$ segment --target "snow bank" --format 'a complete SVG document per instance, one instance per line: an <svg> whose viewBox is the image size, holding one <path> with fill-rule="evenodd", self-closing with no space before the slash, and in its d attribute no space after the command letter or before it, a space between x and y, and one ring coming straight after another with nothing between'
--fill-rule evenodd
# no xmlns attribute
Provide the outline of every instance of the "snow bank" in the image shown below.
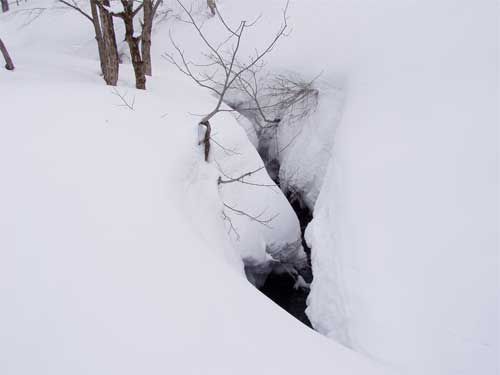
<svg viewBox="0 0 500 375"><path fill-rule="evenodd" d="M259 293L243 276L242 260L225 233L215 169L202 162L197 126L189 112L211 106L211 98L156 61L157 76L148 82L148 92L133 90L131 66L123 65L118 92L135 105L133 111L123 107L120 98L99 79L95 47L88 21L70 11L48 9L25 28L17 28L24 20L20 13L0 14L0 34L8 46L17 66L15 72L0 71L1 120L0 125L0 260L0 373L8 375L43 374L281 374L332 374L388 374L384 369L308 329ZM22 7L50 7L50 2L32 1ZM244 139L236 132L231 141L246 149ZM233 168L227 160L228 173L236 173L241 166ZM220 124L220 134L229 123L229 118ZM256 158L250 154L247 163L254 165ZM293 218L282 217L293 225ZM284 228L281 239L289 235Z"/></svg>
<svg viewBox="0 0 500 375"><path fill-rule="evenodd" d="M308 116L299 122L285 116L278 132L279 147L277 155L280 165L279 177L281 189L295 195L312 211L321 189L329 161L332 156L335 130L341 121L344 102L344 93L341 88L331 87L320 78L314 84L319 93L317 108Z"/></svg>
<svg viewBox="0 0 500 375"><path fill-rule="evenodd" d="M346 84L347 93L342 121L337 131L327 178L315 208L313 223L307 238L312 247L314 280L307 313L318 330L370 356L419 374L498 374L498 208L497 102L497 72L496 11L494 2L471 3L461 2L389 2L382 4L333 2L329 18L332 51L350 49L351 67Z"/></svg>
<svg viewBox="0 0 500 375"><path fill-rule="evenodd" d="M292 2L289 14L293 31L269 57L267 68L271 72L293 71L307 78L322 72L321 81L341 91L342 96L327 98L321 89L322 102L316 113L304 124L302 132L282 156L280 175L290 189L306 190L305 200L311 207L320 192L308 238L312 246L314 275L308 313L316 329L343 343L379 360L416 373L435 374L498 374L498 224L497 83L498 50L497 29L498 7L495 2L439 1L332 1ZM263 44L278 27L283 1L221 2L219 7L234 20L250 19L261 12L265 15L254 31ZM293 126L284 129L279 142L296 136Z"/></svg>
<svg viewBox="0 0 500 375"><path fill-rule="evenodd" d="M244 131L237 124L233 116L228 114L218 116L213 122L214 142L212 148L212 157L222 181L229 181L251 171L257 171L250 176L243 178L244 183L224 183L219 185L220 193L225 205L223 212L227 232L234 247L239 250L246 267L249 279L258 286L262 284L275 263L284 263L300 268L306 265L306 255L302 247L300 226L296 215L283 194L269 177L257 152L247 138Z"/></svg>

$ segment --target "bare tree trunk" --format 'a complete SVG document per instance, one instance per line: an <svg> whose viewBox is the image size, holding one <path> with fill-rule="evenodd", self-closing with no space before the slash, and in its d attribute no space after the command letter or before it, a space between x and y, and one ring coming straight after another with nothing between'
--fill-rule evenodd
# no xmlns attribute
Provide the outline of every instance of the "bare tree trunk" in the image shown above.
<svg viewBox="0 0 500 375"><path fill-rule="evenodd" d="M215 0L207 0L207 5L210 10L212 15L215 16L216 14L216 7Z"/></svg>
<svg viewBox="0 0 500 375"><path fill-rule="evenodd" d="M143 13L144 21L142 26L141 47L141 51L142 57L144 64L144 71L146 75L151 76L152 74L151 47L151 39L153 23L154 18L157 11L163 0L156 0L156 3L152 0L144 0L143 4Z"/></svg>
<svg viewBox="0 0 500 375"><path fill-rule="evenodd" d="M141 37L134 37L134 18L139 8L134 11L133 6L133 0L121 0L124 10L124 11L116 16L122 18L125 26L125 39L129 47L133 67L134 71L137 89L146 89L146 78L144 68L144 63L142 59L139 43L140 43Z"/></svg>
<svg viewBox="0 0 500 375"><path fill-rule="evenodd" d="M5 68L8 70L14 70L14 65L10 56L2 40L0 38L0 50L6 62Z"/></svg>
<svg viewBox="0 0 500 375"><path fill-rule="evenodd" d="M113 17L107 9L103 6L99 6L99 9L102 32L104 59L106 67L106 74L104 78L107 84L112 86L116 86L118 80L119 68L119 60L113 21ZM109 6L109 0L104 0L103 3L105 6Z"/></svg>
<svg viewBox="0 0 500 375"><path fill-rule="evenodd" d="M0 0L1 2L2 8L2 12L6 12L9 11L9 5L8 0Z"/></svg>
<svg viewBox="0 0 500 375"><path fill-rule="evenodd" d="M144 71L145 75L152 76L151 50L151 38L153 19L153 0L143 0L143 17L144 19L142 28L141 49L142 57L144 64ZM157 0L158 2L161 0Z"/></svg>
<svg viewBox="0 0 500 375"><path fill-rule="evenodd" d="M109 6L109 0L89 0L90 4L91 14L89 14L84 10L73 0L57 0L61 3L78 12L90 21L94 27L95 37L98 47L101 70L104 79L107 85L116 86L118 78L119 68L118 61L119 61L113 22L113 16L105 6Z"/></svg>
<svg viewBox="0 0 500 375"><path fill-rule="evenodd" d="M136 84L136 89L146 89L146 80L144 68L144 63L141 56L139 45L140 37L133 37L134 33L133 20L132 16L125 14L123 18L125 25L126 32L125 33L125 39L129 47L133 67L135 76Z"/></svg>
<svg viewBox="0 0 500 375"><path fill-rule="evenodd" d="M95 37L98 47L99 58L100 60L101 71L106 82L108 76L106 60L105 55L105 49L102 32L100 23L99 18L97 6L95 0L90 0L92 20L95 32Z"/></svg>

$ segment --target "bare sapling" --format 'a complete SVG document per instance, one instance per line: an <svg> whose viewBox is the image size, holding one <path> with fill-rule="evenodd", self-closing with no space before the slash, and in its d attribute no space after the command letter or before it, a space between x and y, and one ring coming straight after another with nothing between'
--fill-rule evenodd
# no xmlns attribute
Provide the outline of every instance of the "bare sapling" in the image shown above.
<svg viewBox="0 0 500 375"><path fill-rule="evenodd" d="M282 23L276 33L271 37L269 43L259 50L255 50L254 54L241 60L241 47L243 39L249 29L255 26L258 20L251 22L242 20L236 28L229 26L217 7L212 8L226 33L225 37L217 43L209 40L200 23L195 20L192 9L188 9L181 0L177 1L187 18L184 22L191 24L197 33L205 48L202 54L209 62L200 63L190 60L185 53L174 40L171 34L170 38L176 53L165 53L164 57L180 71L187 76L198 85L212 92L218 99L214 108L199 121L199 125L205 128L204 137L200 144L204 145L205 162L209 160L210 152L211 120L218 113L227 110L222 108L227 93L236 86L240 79L254 69L261 65L264 59L273 49L281 38L286 35L288 28L287 17L288 1L283 9L282 18Z"/></svg>

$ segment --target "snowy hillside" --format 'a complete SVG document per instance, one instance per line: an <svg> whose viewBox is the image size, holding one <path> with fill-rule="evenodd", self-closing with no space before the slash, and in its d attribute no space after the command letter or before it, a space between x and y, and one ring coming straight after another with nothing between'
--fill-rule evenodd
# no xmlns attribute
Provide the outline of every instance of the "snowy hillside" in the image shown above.
<svg viewBox="0 0 500 375"><path fill-rule="evenodd" d="M221 218L222 203L217 190L215 167L204 163L197 142L197 123L189 113L194 102L200 111L214 100L185 82L176 72L161 64L148 92L138 92L132 89L127 68L117 90L131 102L135 96L134 111L124 107L114 91L100 82L92 41L78 15L68 12L48 10L28 27L17 28L24 18L2 14L0 30L17 62L15 72L0 71L0 85L2 106L1 141L0 287L1 318L0 329L0 373L5 374L126 374L149 373L204 374L306 373L329 374L334 367L342 374L383 374L378 366L305 327L264 297L245 279L239 254L233 249ZM220 117L217 130L228 148L248 149L246 163L260 163L232 116ZM238 173L238 166L225 165L227 173ZM68 32L61 34L55 26L61 21Z"/></svg>
<svg viewBox="0 0 500 375"><path fill-rule="evenodd" d="M212 120L211 155L205 163L199 115L210 112L218 100L165 60L164 53L175 53L174 39L190 59L203 61L202 42L176 1L166 0L159 9L165 13L153 30L153 77L148 77L146 91L136 90L122 23L116 22L118 48L122 61L117 87L104 85L92 25L76 11L54 0L28 0L0 14L0 35L15 62L15 71L0 70L0 375L53 374L353 374L499 375L498 148L498 5L495 1L329 0L291 1L287 15L290 31L268 55L262 72L310 81L315 103L305 116L296 105L280 114L279 125L274 132L258 134L256 111L221 112ZM259 18L243 40L241 56L246 57L265 47L281 25L284 0L218 0L217 7L231 25ZM293 278L292 287L277 293L298 293L313 328L308 328L258 291L274 275ZM217 16L211 17L205 0L195 0L191 9L211 40L222 42L225 29ZM244 103L240 93L229 93L226 104ZM313 272L310 290L301 275ZM81 0L82 9L90 12L87 2ZM109 9L121 11L116 0Z"/></svg>
<svg viewBox="0 0 500 375"><path fill-rule="evenodd" d="M299 190L305 203L314 209L314 219L306 234L312 250L313 281L307 313L317 330L345 345L404 371L420 374L495 374L499 372L498 321L498 41L497 37L498 5L491 1L473 3L462 1L419 2L405 1L370 2L366 1L295 2L291 12L294 31L274 56L271 69L293 69L311 77L322 71L319 86L322 97L316 112L303 123L298 137L281 157L280 180L293 190ZM280 134L281 145L286 145L298 132L293 125ZM279 15L279 2L272 1L275 12ZM268 2L261 2L261 9L269 10Z"/></svg>
<svg viewBox="0 0 500 375"><path fill-rule="evenodd" d="M349 75L348 94L341 124L337 129L332 161L314 213L315 219L308 233L314 256L313 265L317 270L309 312L325 333L342 337L350 347L419 374L495 374L499 373L498 246L498 69L497 10L494 2L471 2L441 1L426 7L424 2L406 2L383 9L365 6L366 24L357 32L371 35L355 48L365 62L358 57L356 71ZM352 20L350 12L332 15L334 24L337 17ZM324 306L326 298L331 300L329 307Z"/></svg>

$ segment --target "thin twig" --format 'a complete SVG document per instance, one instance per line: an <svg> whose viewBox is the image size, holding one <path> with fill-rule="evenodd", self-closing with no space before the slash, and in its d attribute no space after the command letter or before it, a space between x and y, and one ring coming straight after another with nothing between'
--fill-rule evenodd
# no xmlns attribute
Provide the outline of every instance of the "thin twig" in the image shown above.
<svg viewBox="0 0 500 375"><path fill-rule="evenodd" d="M248 218L252 221L256 222L270 229L272 229L272 227L268 224L271 222L277 217L279 216L279 213L265 219L261 219L262 215L264 214L266 210L263 211L257 215L253 215L241 210L240 210L225 203L223 203L224 207L230 210L236 214L242 216L244 216Z"/></svg>
<svg viewBox="0 0 500 375"><path fill-rule="evenodd" d="M133 98L131 103L129 103L126 99L126 97L127 93L123 94L122 94L115 88L113 88L113 92L112 92L115 96L119 97L122 103L123 104L118 104L117 106L128 108L129 110L134 111L135 101L135 95Z"/></svg>
<svg viewBox="0 0 500 375"><path fill-rule="evenodd" d="M62 0L57 0L61 3L75 10L81 14L91 22L93 23L94 21L92 17L93 16L91 16L80 8L76 2L77 1L73 1L73 3L69 3L68 1Z"/></svg>
<svg viewBox="0 0 500 375"><path fill-rule="evenodd" d="M219 147L228 155L240 155L242 154L235 151L236 150L226 148L213 138L211 135L210 140L213 142Z"/></svg>

